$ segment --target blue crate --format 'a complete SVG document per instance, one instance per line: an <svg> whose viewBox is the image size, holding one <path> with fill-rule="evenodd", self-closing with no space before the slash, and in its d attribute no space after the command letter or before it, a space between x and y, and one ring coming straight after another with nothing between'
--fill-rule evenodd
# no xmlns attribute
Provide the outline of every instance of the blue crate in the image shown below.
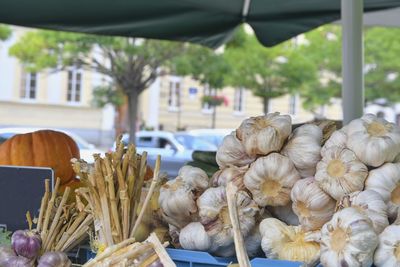
<svg viewBox="0 0 400 267"><path fill-rule="evenodd" d="M233 258L224 258L214 257L206 252L194 251L178 249L167 248L167 251L172 260L176 263L177 267L211 267L226 266L231 263L235 263L237 259ZM275 260L263 258L253 258L251 262L252 267L298 267L303 264L300 262L295 262L289 261Z"/></svg>

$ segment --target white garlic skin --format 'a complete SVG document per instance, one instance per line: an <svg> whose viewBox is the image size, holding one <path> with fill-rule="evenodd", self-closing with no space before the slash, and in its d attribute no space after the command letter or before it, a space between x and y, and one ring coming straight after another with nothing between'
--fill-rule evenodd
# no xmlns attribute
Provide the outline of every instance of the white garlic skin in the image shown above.
<svg viewBox="0 0 400 267"><path fill-rule="evenodd" d="M387 121L372 114L365 114L362 118L354 120L348 124L348 133L347 144L348 148L352 150L362 162L369 166L376 167L380 166L386 162L392 162L398 154L400 149L400 128L394 124Z"/></svg>
<svg viewBox="0 0 400 267"><path fill-rule="evenodd" d="M340 200L344 195L354 192L363 190L365 181L368 174L368 168L363 163L359 161L354 152L348 149L334 146L325 151L321 160L317 165L317 171L315 175L315 179L323 190L336 200Z"/></svg>
<svg viewBox="0 0 400 267"><path fill-rule="evenodd" d="M244 242L248 256L250 257L254 257L260 254L261 250L261 242L262 238L261 234L259 230L259 225L256 225L250 233L244 240Z"/></svg>
<svg viewBox="0 0 400 267"><path fill-rule="evenodd" d="M388 214L389 218L394 219L397 217L399 206L400 208L400 163L387 163L376 169L371 170L365 183L366 188L377 192L383 199L387 205L388 209Z"/></svg>
<svg viewBox="0 0 400 267"><path fill-rule="evenodd" d="M276 152L280 151L285 141L291 133L291 117L288 115L281 115L278 113L269 113L264 116L252 117L244 120L236 131L237 138L241 141L247 154L253 156L262 155L266 155L272 152Z"/></svg>
<svg viewBox="0 0 400 267"><path fill-rule="evenodd" d="M362 191L354 192L344 198L348 198L351 207L356 208L360 212L368 217L371 221L374 229L377 234L380 234L389 224L387 212L387 206L384 201L382 197L376 192L372 190L368 190Z"/></svg>
<svg viewBox="0 0 400 267"><path fill-rule="evenodd" d="M208 252L217 253L221 251L220 247L227 247L233 245L233 232L227 204L225 187L221 186L214 188L209 188L198 198L197 203L199 211L200 221L205 227L206 232L211 239L211 246ZM242 191L238 191L236 201L238 209L238 215L241 228L240 227L241 233L245 239L255 225L255 217L259 210L259 208L246 192Z"/></svg>
<svg viewBox="0 0 400 267"><path fill-rule="evenodd" d="M300 222L298 217L294 212L292 208L292 202L289 202L287 205L283 206L268 206L267 208L273 216L274 217L285 223L289 225L296 226L300 224Z"/></svg>
<svg viewBox="0 0 400 267"><path fill-rule="evenodd" d="M291 193L292 207L295 214L297 215L302 226L306 231L316 230L321 228L325 223L331 219L335 211L336 201L332 198L319 187L317 183L313 177L298 180L292 189Z"/></svg>
<svg viewBox="0 0 400 267"><path fill-rule="evenodd" d="M255 156L250 156L246 154L245 149L241 142L237 139L235 131L230 134L224 137L223 141L221 145L218 149L216 155L216 162L220 168L224 168L228 167L232 165L240 167L241 166L245 166L255 161Z"/></svg>
<svg viewBox="0 0 400 267"><path fill-rule="evenodd" d="M217 171L212 177L211 182L210 182L213 187L223 186L227 186L228 182L232 182L238 189L239 190L244 190L245 188L243 180L245 174L248 169L248 167L247 166L243 167L237 167L232 165L227 168Z"/></svg>
<svg viewBox="0 0 400 267"><path fill-rule="evenodd" d="M298 226L289 226L275 218L269 218L262 221L260 225L260 232L262 236L261 246L267 258L285 260L296 261L309 262L316 258L320 250L320 246L317 242L305 240L306 233Z"/></svg>
<svg viewBox="0 0 400 267"><path fill-rule="evenodd" d="M322 155L326 153L326 150L334 146L336 146L342 148L346 148L347 138L347 126L346 126L342 128L332 133L332 134L328 140L326 141L324 145L321 149L321 153Z"/></svg>
<svg viewBox="0 0 400 267"><path fill-rule="evenodd" d="M378 247L375 252L374 259L374 265L377 267L393 267L400 266L400 225L393 224L387 227L379 236L379 243Z"/></svg>
<svg viewBox="0 0 400 267"><path fill-rule="evenodd" d="M208 186L208 178L204 171L198 168L189 166L184 166L179 172L179 176L174 179L169 181L160 188L159 204L164 220L168 223L180 228L191 222L197 212L197 208L196 203L197 195L204 191Z"/></svg>
<svg viewBox="0 0 400 267"><path fill-rule="evenodd" d="M282 206L287 205L290 201L290 192L295 182L300 179L300 175L289 158L277 153L272 153L266 156L258 158L254 163L253 162L244 177L244 183L246 187L252 194L254 199L259 206L264 207L268 205L273 206Z"/></svg>
<svg viewBox="0 0 400 267"><path fill-rule="evenodd" d="M301 177L305 178L306 177L313 176L315 173L317 164L321 158L321 154L320 156L322 138L323 136L321 128L315 125L311 124L304 124L294 130L288 141L284 147L281 153L289 158L293 162Z"/></svg>
<svg viewBox="0 0 400 267"><path fill-rule="evenodd" d="M373 255L378 243L378 236L373 229L372 224L369 218L361 213L355 208L349 207L335 213L331 220L322 227L321 234L321 257L320 259L323 266L328 267L340 267L344 266L359 267L370 267L373 262Z"/></svg>
<svg viewBox="0 0 400 267"><path fill-rule="evenodd" d="M179 236L179 242L182 247L183 248L189 250L203 251L207 251L211 246L211 240L204 228L204 226L199 222L192 222L181 229Z"/></svg>

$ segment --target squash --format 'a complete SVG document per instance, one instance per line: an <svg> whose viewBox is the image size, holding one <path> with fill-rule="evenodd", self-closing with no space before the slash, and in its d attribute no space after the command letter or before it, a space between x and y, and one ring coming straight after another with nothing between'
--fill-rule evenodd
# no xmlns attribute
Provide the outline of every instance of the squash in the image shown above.
<svg viewBox="0 0 400 267"><path fill-rule="evenodd" d="M61 180L61 185L66 184L75 178L75 174L72 168L70 161L73 158L80 158L79 148L73 139L64 133L51 130L41 130L35 132L23 134L18 134L9 139L0 146L0 165L28 166L43 167L51 167L54 171L55 177L59 177Z"/></svg>

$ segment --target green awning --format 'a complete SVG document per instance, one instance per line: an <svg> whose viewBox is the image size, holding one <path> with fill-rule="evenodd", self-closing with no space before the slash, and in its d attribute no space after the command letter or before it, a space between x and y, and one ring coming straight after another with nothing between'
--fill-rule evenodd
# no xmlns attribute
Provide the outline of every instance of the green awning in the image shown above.
<svg viewBox="0 0 400 267"><path fill-rule="evenodd" d="M267 46L271 46L326 23L340 19L340 0L191 0L45 0L0 0L0 23L12 24L30 27L109 35L126 36L173 40L186 41L203 44L212 47L217 47L227 40L238 25L245 21L252 27L261 43ZM400 0L364 0L365 11L373 11L400 6ZM249 3L249 9L246 13L245 3Z"/></svg>

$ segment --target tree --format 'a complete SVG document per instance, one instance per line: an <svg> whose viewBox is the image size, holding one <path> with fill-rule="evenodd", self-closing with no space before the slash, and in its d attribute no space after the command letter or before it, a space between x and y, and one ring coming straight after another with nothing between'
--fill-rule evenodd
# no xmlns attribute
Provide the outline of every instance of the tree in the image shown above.
<svg viewBox="0 0 400 267"><path fill-rule="evenodd" d="M239 87L250 89L254 95L260 97L263 102L263 110L265 114L269 112L269 103L271 99L287 94L291 93L309 83L315 79L315 68L305 56L296 53L293 42L289 41L271 48L262 47L257 40L254 35L246 34L246 39L241 36L242 44L229 47L226 48L225 56L232 67L227 79L230 86Z"/></svg>
<svg viewBox="0 0 400 267"><path fill-rule="evenodd" d="M316 114L316 109L321 106L329 104L334 97L341 97L341 69L342 65L341 50L341 30L340 26L334 25L327 25L318 28L304 35L306 42L305 44L301 44L297 47L297 51L308 58L316 68L315 72L316 78L311 82L309 86L302 88L299 93L303 100L303 107L308 110Z"/></svg>
<svg viewBox="0 0 400 267"><path fill-rule="evenodd" d="M10 27L9 27L5 25L0 25L0 41L3 41L9 38L11 34L11 30Z"/></svg>
<svg viewBox="0 0 400 267"><path fill-rule="evenodd" d="M374 27L366 30L365 35L365 96L367 101L373 101L380 98L385 98L389 103L400 102L400 62L399 58L400 52L400 29L394 28L386 28Z"/></svg>
<svg viewBox="0 0 400 267"><path fill-rule="evenodd" d="M226 61L222 54L218 54L213 50L197 45L188 45L186 47L186 53L180 57L177 57L173 65L176 74L184 76L190 76L204 86L211 90L209 91L221 89L226 85L225 79L225 75L229 70L230 67ZM211 104L213 111L211 128L215 128L216 116L216 107L221 104ZM206 98L208 97L202 99L204 103L214 103L214 98Z"/></svg>
<svg viewBox="0 0 400 267"><path fill-rule="evenodd" d="M10 53L24 62L27 69L38 71L47 68L52 68L58 70L64 70L73 65L100 73L111 78L114 85L122 90L127 97L129 116L129 124L130 142L135 142L136 123L138 112L138 102L140 94L154 82L157 77L163 74L163 67L167 66L174 57L182 53L184 45L180 43L132 38L103 36L47 31L34 31L26 34L10 49Z"/></svg>

